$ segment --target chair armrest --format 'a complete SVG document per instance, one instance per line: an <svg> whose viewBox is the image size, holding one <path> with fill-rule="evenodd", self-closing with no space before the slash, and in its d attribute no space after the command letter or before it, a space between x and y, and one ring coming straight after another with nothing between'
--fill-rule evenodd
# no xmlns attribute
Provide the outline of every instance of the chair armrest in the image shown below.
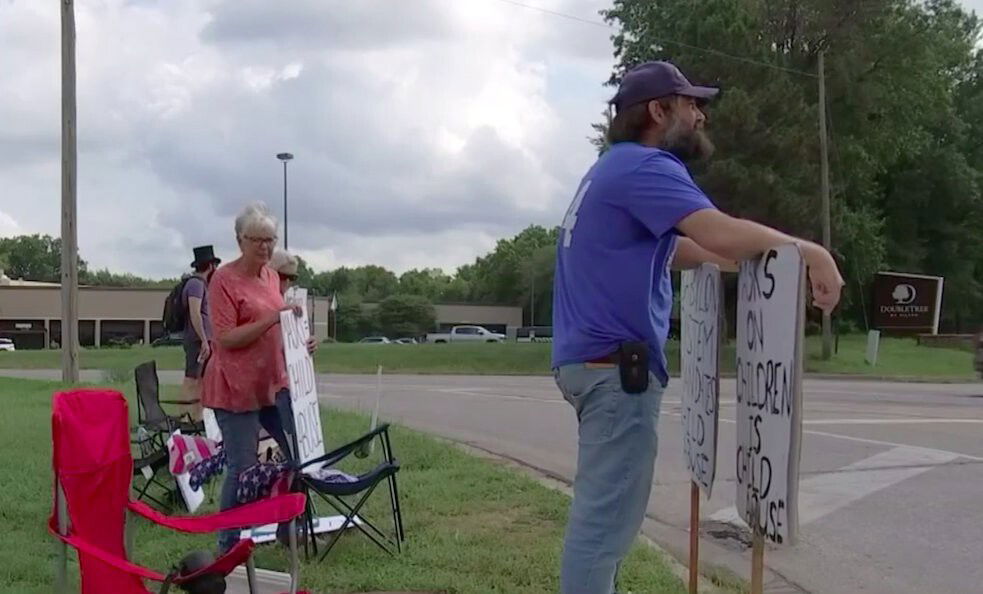
<svg viewBox="0 0 983 594"><path fill-rule="evenodd" d="M49 522L49 529L55 536L83 553L94 557L120 571L146 579L161 582L167 581L168 576L133 563L125 559L112 554L74 535L60 535L53 523ZM237 541L235 546L209 566L201 569L191 574L174 579L175 584L186 583L204 574L214 572L228 575L237 566L245 562L253 552L255 545L251 539Z"/></svg>
<svg viewBox="0 0 983 594"><path fill-rule="evenodd" d="M390 424L386 423L379 426L355 440L336 449L320 457L304 463L299 466L299 470L316 464L329 467L335 464L349 455L358 448L380 435L387 432Z"/></svg>
<svg viewBox="0 0 983 594"><path fill-rule="evenodd" d="M190 405L195 404L200 402L200 399L160 399L159 402L163 404L169 404Z"/></svg>
<svg viewBox="0 0 983 594"><path fill-rule="evenodd" d="M165 575L132 563L125 559L112 554L93 544L76 536L59 534L53 518L49 522L49 530L53 535L79 551L96 558L120 571L146 579L162 582L166 579Z"/></svg>
<svg viewBox="0 0 983 594"><path fill-rule="evenodd" d="M189 533L211 533L231 529L286 522L303 514L306 506L306 496L299 493L270 498L236 507L223 512L202 516L170 516L163 514L141 502L132 501L128 503L128 508L133 512L157 524L177 531Z"/></svg>

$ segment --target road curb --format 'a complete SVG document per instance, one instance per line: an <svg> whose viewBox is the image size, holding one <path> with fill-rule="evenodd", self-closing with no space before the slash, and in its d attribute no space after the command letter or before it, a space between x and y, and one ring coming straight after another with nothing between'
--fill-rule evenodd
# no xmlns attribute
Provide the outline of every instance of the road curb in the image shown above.
<svg viewBox="0 0 983 594"><path fill-rule="evenodd" d="M941 384L966 385L979 383L983 386L983 381L971 378L908 376L890 376L859 374L813 373L806 372L803 377L808 380L841 381L923 384ZM18 368L2 368L0 372L0 377L9 377L57 381L57 378L45 377L49 375L60 375L60 370L37 368L22 369ZM532 374L508 374L496 373L490 374L476 373L409 373L396 371L390 374L420 377L436 376L457 377L469 376L514 378L519 377L531 377L538 378L551 377L550 373ZM83 378L98 382L102 381L103 374L112 370L98 369L82 369ZM324 376L340 375L347 376L371 376L375 372L361 373L317 373ZM180 369L158 369L163 381L164 372L180 373ZM727 379L735 379L737 374L725 371L720 377ZM680 381L680 375L671 375L671 380Z"/></svg>

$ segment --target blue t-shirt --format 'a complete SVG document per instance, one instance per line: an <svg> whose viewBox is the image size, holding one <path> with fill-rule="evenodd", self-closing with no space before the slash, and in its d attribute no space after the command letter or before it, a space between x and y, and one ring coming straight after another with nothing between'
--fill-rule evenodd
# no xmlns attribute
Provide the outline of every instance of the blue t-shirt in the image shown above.
<svg viewBox="0 0 983 594"><path fill-rule="evenodd" d="M603 154L584 177L562 223L557 251L553 314L553 367L593 360L614 353L622 342L637 341L649 344L651 369L664 386L668 381L664 346L667 338L673 298L669 270L674 255L678 233L674 226L694 211L716 207L696 185L684 164L668 152L634 143L617 143Z"/></svg>

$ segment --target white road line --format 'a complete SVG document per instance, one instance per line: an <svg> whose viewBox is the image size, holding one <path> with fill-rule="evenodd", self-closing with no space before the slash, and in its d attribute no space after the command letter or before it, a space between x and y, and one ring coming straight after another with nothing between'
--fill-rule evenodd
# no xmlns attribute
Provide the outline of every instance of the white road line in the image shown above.
<svg viewBox="0 0 983 594"><path fill-rule="evenodd" d="M983 457L953 451L917 446L894 442L865 438L813 430L803 430L803 434L837 439L861 443L891 447L900 447L909 448L942 455L949 455L970 460L977 462L983 462ZM735 424L735 420L723 418L719 418L720 422ZM668 415L677 417L682 416L678 413L663 413Z"/></svg>
<svg viewBox="0 0 983 594"><path fill-rule="evenodd" d="M424 388L427 392L446 395L461 395L486 399L544 403L557 404L557 403L566 404L565 400L560 397L552 398L545 398L529 396L521 396L489 392L485 391L487 389L478 387L472 388L440 388L435 387ZM327 384L319 384L319 388L330 389L328 388L342 389L345 387L335 386L331 386ZM412 387L419 389L419 386ZM384 391L387 391L384 385Z"/></svg>
<svg viewBox="0 0 983 594"><path fill-rule="evenodd" d="M837 419L821 419L807 420L803 421L803 425L881 425L904 424L983 424L983 419L969 419L961 418L957 419L947 418L916 418L866 419L862 418L844 419Z"/></svg>
<svg viewBox="0 0 983 594"><path fill-rule="evenodd" d="M802 433L818 436L839 439L861 443L894 447L909 447L928 452L940 454L954 455L957 457L979 462L983 462L983 457L975 456L963 453L937 449L914 446L892 442L866 438L862 438L832 433L809 430Z"/></svg>
<svg viewBox="0 0 983 594"><path fill-rule="evenodd" d="M804 525L815 521L876 492L950 462L961 456L955 453L905 446L900 446L877 454L841 468L834 472L811 476L800 482L799 501L798 505L800 524ZM713 520L734 523L739 519L735 507L720 510L709 517Z"/></svg>
<svg viewBox="0 0 983 594"><path fill-rule="evenodd" d="M566 401L560 398L543 398L519 396L493 393L475 390L461 389L441 389L434 392L449 394L456 394L474 397L491 399L496 400L504 400L530 402L538 402L554 404L567 404Z"/></svg>

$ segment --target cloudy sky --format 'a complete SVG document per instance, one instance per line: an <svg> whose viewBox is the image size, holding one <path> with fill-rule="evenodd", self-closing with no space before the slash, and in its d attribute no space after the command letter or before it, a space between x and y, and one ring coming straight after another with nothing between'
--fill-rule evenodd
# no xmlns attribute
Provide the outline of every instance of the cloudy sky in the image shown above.
<svg viewBox="0 0 983 594"><path fill-rule="evenodd" d="M603 86L613 63L609 29L517 6L504 0L81 0L77 4L79 223L80 253L92 266L156 277L177 275L188 266L192 246L213 242L221 257L234 258L233 218L250 201L264 200L279 217L282 211L282 167L274 154L289 150L289 242L318 269L373 263L398 271L434 265L450 272L531 223L557 225L580 176L596 154L587 139L612 90ZM0 0L0 235L60 232L60 59L58 2L31 0ZM527 4L596 21L609 0L521 0ZM983 12L983 0L966 0L967 5Z"/></svg>

